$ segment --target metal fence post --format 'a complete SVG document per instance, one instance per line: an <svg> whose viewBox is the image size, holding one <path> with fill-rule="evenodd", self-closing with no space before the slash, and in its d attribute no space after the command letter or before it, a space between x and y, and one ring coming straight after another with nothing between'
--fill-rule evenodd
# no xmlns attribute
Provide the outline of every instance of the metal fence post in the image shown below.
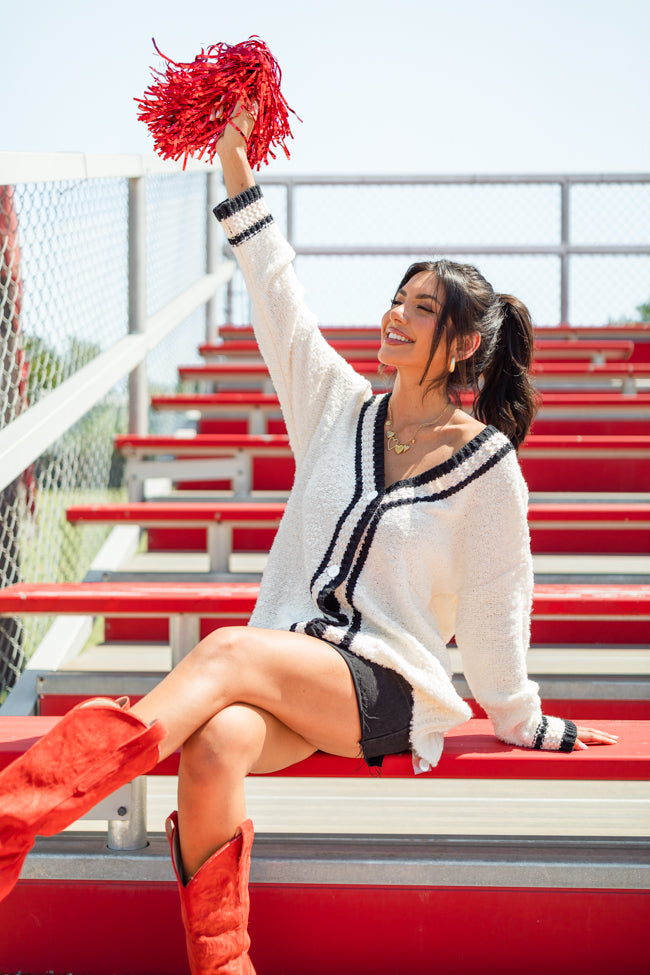
<svg viewBox="0 0 650 975"><path fill-rule="evenodd" d="M288 242L293 246L294 240L294 206L295 202L294 195L294 185L292 180L288 178L286 186L286 234Z"/></svg>
<svg viewBox="0 0 650 975"><path fill-rule="evenodd" d="M211 172L206 175L206 200L207 204L206 227L206 273L211 274L216 272L220 261L219 234L217 221L212 212L214 207L218 203L217 194L219 183L217 173ZM216 297L214 296L206 302L206 342L215 342L218 338L217 307Z"/></svg>
<svg viewBox="0 0 650 975"><path fill-rule="evenodd" d="M143 333L146 326L146 185L144 177L131 177L129 181L128 229L129 323L129 334ZM129 376L129 432L142 435L148 433L148 394L146 360L136 366Z"/></svg>
<svg viewBox="0 0 650 975"><path fill-rule="evenodd" d="M568 251L570 240L570 183L565 179L561 184L561 254L560 261L561 265L560 278L560 323L568 323L569 291L569 263L570 259Z"/></svg>

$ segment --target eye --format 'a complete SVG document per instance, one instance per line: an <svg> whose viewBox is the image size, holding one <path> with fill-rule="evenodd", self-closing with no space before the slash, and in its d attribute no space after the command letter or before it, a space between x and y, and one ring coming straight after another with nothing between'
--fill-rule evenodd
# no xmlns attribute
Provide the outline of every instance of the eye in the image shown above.
<svg viewBox="0 0 650 975"><path fill-rule="evenodd" d="M428 313L433 314L434 313L434 309L429 307L423 306L418 306L418 309Z"/></svg>

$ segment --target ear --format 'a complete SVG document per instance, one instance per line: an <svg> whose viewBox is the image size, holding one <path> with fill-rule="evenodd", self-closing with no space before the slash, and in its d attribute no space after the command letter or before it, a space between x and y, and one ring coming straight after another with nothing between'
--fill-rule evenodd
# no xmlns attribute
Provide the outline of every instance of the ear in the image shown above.
<svg viewBox="0 0 650 975"><path fill-rule="evenodd" d="M457 361L468 359L476 352L481 342L481 337L479 331L474 331L469 335L462 338L457 337L452 344L452 352Z"/></svg>

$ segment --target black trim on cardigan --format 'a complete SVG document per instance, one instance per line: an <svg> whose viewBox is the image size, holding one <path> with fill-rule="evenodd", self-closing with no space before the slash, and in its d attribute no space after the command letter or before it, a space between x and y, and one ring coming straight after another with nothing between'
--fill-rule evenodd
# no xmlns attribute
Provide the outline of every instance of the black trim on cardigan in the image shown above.
<svg viewBox="0 0 650 975"><path fill-rule="evenodd" d="M215 207L213 212L217 219L222 223L240 213L250 206L264 199L260 186L256 184L234 197L227 199ZM227 236L227 240L232 248L240 245L257 234L274 221L273 216L268 212L264 217L250 224L245 230L233 236Z"/></svg>
<svg viewBox="0 0 650 975"><path fill-rule="evenodd" d="M436 502L457 493L493 467L515 447L509 442L502 445L496 453L477 469L457 484L445 490L422 496L413 496L390 501L388 496L392 488L398 484L404 487L415 484L421 478L405 479L388 488L372 522L368 528L354 568L348 578L346 589L346 598L353 610L353 620L345 640L349 643L360 630L362 623L361 614L354 604L354 590L382 516L393 508L415 504ZM445 467L445 474L454 469L475 452L497 429L488 427L447 461L421 476L430 481L431 472ZM450 464L460 452L464 452L464 456L458 463ZM475 444L471 450L467 451L471 444Z"/></svg>
<svg viewBox="0 0 650 975"><path fill-rule="evenodd" d="M543 715L540 723L535 733L532 745L532 748L538 750L542 749L547 730L548 730L548 721L547 717Z"/></svg>
<svg viewBox="0 0 650 975"><path fill-rule="evenodd" d="M234 197L225 200L213 208L213 212L218 221L222 221L233 216L253 203L261 199L263 195L259 185L255 184L254 186L246 189Z"/></svg>
<svg viewBox="0 0 650 975"><path fill-rule="evenodd" d="M374 441L374 458L375 480L375 488L380 494L384 494L386 490L385 478L384 455L384 442L386 418L391 394L383 394L383 398L379 405L375 422Z"/></svg>
<svg viewBox="0 0 650 975"><path fill-rule="evenodd" d="M362 626L362 616L354 604L355 589L382 516L393 508L405 505L434 502L455 494L492 468L515 447L509 442L505 442L476 470L471 472L458 483L444 490L419 495L416 491L458 468L498 432L494 427L488 426L446 461L413 478L406 478L385 489L384 450L384 426L391 394L381 394L365 402L358 420L355 450L355 475L357 484L353 498L340 518L326 552L310 584L312 595L318 607L331 624L349 628L339 645L348 647ZM326 581L315 594L314 588L328 564L347 519L362 495L364 488L362 461L364 438L370 432L373 438L373 482L377 491L377 499L363 510L352 530L336 576ZM352 620L348 618L335 594L336 590L346 578L345 599L352 611ZM377 403L373 431L367 431L369 405ZM391 500L389 496L398 489L402 490L410 488L413 493L409 496ZM306 623L317 631L322 627L323 619L316 618Z"/></svg>
<svg viewBox="0 0 650 975"><path fill-rule="evenodd" d="M563 737L559 747L559 751L564 752L571 752L574 748L577 737L577 728L574 722L564 719L565 729Z"/></svg>
<svg viewBox="0 0 650 975"><path fill-rule="evenodd" d="M230 246L235 247L240 245L260 232L267 226L275 221L271 214L258 221L241 233L233 237L228 237L227 239Z"/></svg>
<svg viewBox="0 0 650 975"><path fill-rule="evenodd" d="M479 468L459 483L447 489L431 494L399 499L388 501L381 507L383 511L406 504L435 502L449 497L462 490L470 483L488 471L514 449L511 442L503 445ZM403 486L407 485L408 481L398 482Z"/></svg>
<svg viewBox="0 0 650 975"><path fill-rule="evenodd" d="M339 518L328 547L310 582L310 590L317 605L327 619L315 618L304 623L305 631L315 636L320 635L324 624L342 627L351 625L349 617L342 609L339 601L336 596L336 589L348 574L352 566L361 537L381 501L381 494L377 490L377 498L366 507L357 521L345 548L337 575L323 584L318 592L314 594L314 587L329 563L341 532L350 515L361 499L364 491L368 486L364 473L363 455L364 451L364 439L368 423L376 424L383 421L386 412L387 398L378 403L379 396L374 396L363 402L357 424L355 443L355 490L351 500ZM377 440L373 428L372 484L377 484L378 459L376 446ZM378 404L378 409L374 421L368 415L370 408Z"/></svg>
<svg viewBox="0 0 650 975"><path fill-rule="evenodd" d="M461 466L463 462L473 455L480 446L491 438L499 430L490 424L452 455L448 460L442 462L411 478L405 478L395 482L385 489L386 493L394 492L405 487L421 487ZM381 476L385 485L383 442L384 431L377 429L377 436L381 438ZM511 442L502 448L502 456L510 450L515 450ZM468 483L473 477L462 483ZM386 401L386 411L388 406L388 401Z"/></svg>
<svg viewBox="0 0 650 975"><path fill-rule="evenodd" d="M355 445L355 489L351 500L339 518L329 545L319 565L310 582L310 591L313 590L317 580L329 563L339 535L346 520L360 499L363 491L362 464L362 439L365 414L374 401L373 397L363 402L357 424L357 429Z"/></svg>

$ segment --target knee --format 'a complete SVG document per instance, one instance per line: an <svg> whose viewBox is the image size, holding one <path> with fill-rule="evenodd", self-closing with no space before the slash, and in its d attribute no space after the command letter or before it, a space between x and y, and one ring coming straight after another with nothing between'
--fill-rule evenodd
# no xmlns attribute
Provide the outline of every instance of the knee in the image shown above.
<svg viewBox="0 0 650 975"><path fill-rule="evenodd" d="M256 711L243 705L233 705L223 709L191 735L183 745L181 762L183 773L194 779L232 775L239 777L247 774L257 761L264 745L265 731L264 721Z"/></svg>
<svg viewBox="0 0 650 975"><path fill-rule="evenodd" d="M211 672L216 671L221 678L225 669L230 668L234 670L241 666L245 653L247 630L245 626L230 626L216 629L202 640L191 652L186 659L190 663L196 667L207 677Z"/></svg>

